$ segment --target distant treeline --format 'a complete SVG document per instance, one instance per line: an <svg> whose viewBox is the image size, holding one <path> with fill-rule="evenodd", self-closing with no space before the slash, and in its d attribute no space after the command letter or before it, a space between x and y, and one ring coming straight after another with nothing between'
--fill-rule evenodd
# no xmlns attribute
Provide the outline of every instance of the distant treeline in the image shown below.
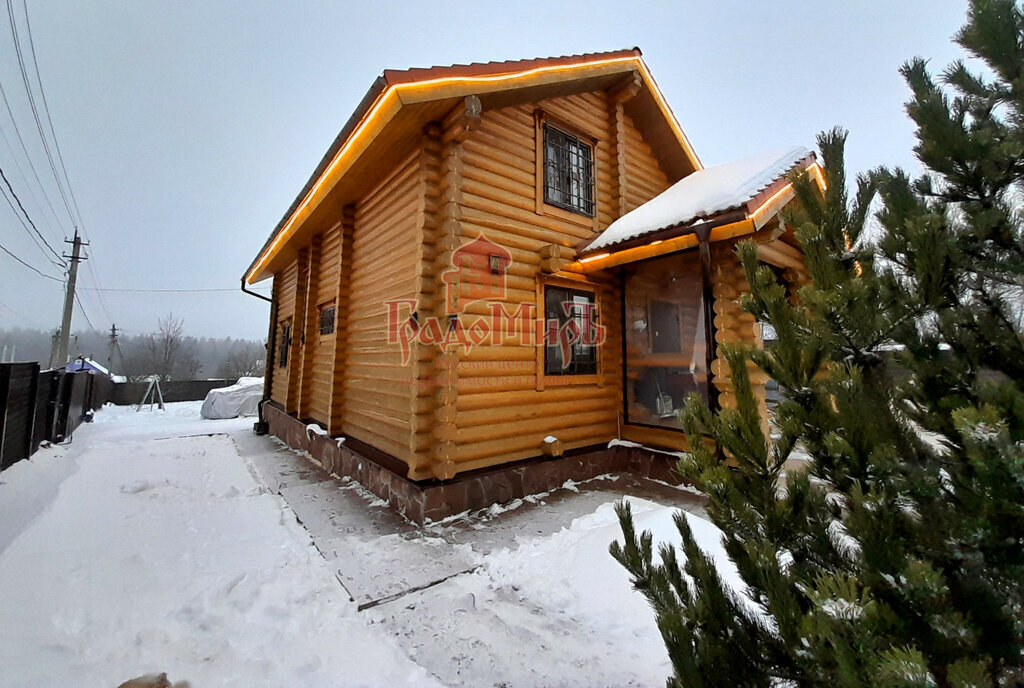
<svg viewBox="0 0 1024 688"><path fill-rule="evenodd" d="M262 374L266 355L265 344L259 341L227 338L198 338L183 334L181 321L170 316L161 321L156 331L149 333L118 333L118 343L109 366L112 373L132 379L140 379L156 373L165 379L232 378ZM45 367L49 365L52 333L41 329L0 329L0 357L5 362L12 359L22 362L39 362ZM70 358L87 357L107 368L111 352L109 334L81 330L73 335L68 350Z"/></svg>

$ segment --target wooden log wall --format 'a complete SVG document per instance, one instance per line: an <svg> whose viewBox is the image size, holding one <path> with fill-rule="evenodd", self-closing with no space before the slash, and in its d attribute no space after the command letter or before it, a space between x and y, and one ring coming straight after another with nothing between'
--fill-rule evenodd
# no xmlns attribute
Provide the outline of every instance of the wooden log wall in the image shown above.
<svg viewBox="0 0 1024 688"><path fill-rule="evenodd" d="M759 327L754 316L742 310L737 302L740 295L750 290L742 264L735 252L735 241L713 244L712 251L713 268L712 273L716 336L716 344L719 348L712 366L713 382L719 393L719 402L722 407L735 407L737 402L727 363L721 356L720 345L729 342L738 342L761 346L762 342ZM748 368L754 392L763 418L767 421L766 383L768 379L767 375L748 362Z"/></svg>
<svg viewBox="0 0 1024 688"><path fill-rule="evenodd" d="M337 308L336 334L334 340L334 359L331 383L331 396L328 431L333 435L341 433L344 412L345 388L345 381L347 377L347 367L349 320L351 293L352 246L354 225L355 207L347 204L342 210L341 222L337 228L338 234L338 275L336 296Z"/></svg>
<svg viewBox="0 0 1024 688"><path fill-rule="evenodd" d="M420 172L420 155L417 149L356 205L352 235L352 253L347 320L347 352L345 366L346 375L342 389L341 431L409 463L415 463L411 430L414 420L411 400L415 392L413 365L403 362L401 348L387 341L387 300L418 298L422 246L418 214L422 183Z"/></svg>
<svg viewBox="0 0 1024 688"><path fill-rule="evenodd" d="M313 399L314 375L313 369L318 337L317 299L320 275L323 271L322 250L323 235L319 234L314 237L310 246L305 286L305 297L302 309L301 354L296 361L299 378L298 392L299 402L298 416L303 419L311 418Z"/></svg>
<svg viewBox="0 0 1024 688"><path fill-rule="evenodd" d="M441 123L431 123L424 130L420 161L422 191L418 219L422 239L420 255L419 315L425 318L434 317L444 320L446 308L442 274L447 268L446 258L450 259L451 239L445 239L450 233L451 222L458 220L458 200L452 178L444 173L443 129ZM451 417L445 412L452 392L433 363L440 352L436 348L417 345L413 353L417 388L413 397L415 420L412 428L414 449L409 476L417 479L435 477L435 466L449 462L451 443L446 437Z"/></svg>
<svg viewBox="0 0 1024 688"><path fill-rule="evenodd" d="M288 376L291 366L282 367L278 366L282 333L282 324L293 320L297 282L297 261L293 261L287 269L275 275L273 292L277 309L277 319L274 332L275 340L275 353L274 360L267 363L272 366L271 399L281 405L286 406L288 394Z"/></svg>
<svg viewBox="0 0 1024 688"><path fill-rule="evenodd" d="M510 251L513 261L507 272L506 295L502 302L508 314L537 301L538 279L553 245L569 249L596 235L594 223L585 217L567 218L565 212L538 213L535 177L538 157L535 112L540 109L556 123L564 123L596 140L595 161L597 232L623 212L653 197L668 186L668 179L628 117L602 92L551 99L537 103L484 112L480 124L462 143L464 164L461 175L462 206L459 226L465 241L481 234ZM570 376L538 381L537 351L511 337L494 345L473 347L445 364L454 364L454 462L459 472L539 455L545 451L544 437L555 436L561 450L607 442L617 435L622 398L620 308L616 277L596 278L601 322L609 335L600 353L600 379L579 383ZM623 174L638 176L625 206L616 198ZM472 315L488 315L487 304L472 304L468 309Z"/></svg>
<svg viewBox="0 0 1024 688"><path fill-rule="evenodd" d="M466 239L462 221L465 154L463 143L481 122L481 105L477 97L468 97L456 105L440 123L429 125L424 132L421 169L422 177L421 217L422 235L420 305L423 317L436 319L446 329L449 325L449 310L443 276L453 265L453 255ZM410 470L411 477L453 478L456 472L455 453L457 434L455 406L458 395L460 348L435 345L418 345L414 352L417 369L417 391L412 410L415 418L413 443L415 458Z"/></svg>
<svg viewBox="0 0 1024 688"><path fill-rule="evenodd" d="M304 386L308 393L307 416L330 427L335 358L336 354L335 340L337 336L337 318L336 314L334 333L320 334L319 315L324 308L337 306L341 266L342 231L339 223L321 235L315 298L311 300L313 326L307 337L307 349L312 349L312 355L307 358L311 365L308 372L309 384Z"/></svg>

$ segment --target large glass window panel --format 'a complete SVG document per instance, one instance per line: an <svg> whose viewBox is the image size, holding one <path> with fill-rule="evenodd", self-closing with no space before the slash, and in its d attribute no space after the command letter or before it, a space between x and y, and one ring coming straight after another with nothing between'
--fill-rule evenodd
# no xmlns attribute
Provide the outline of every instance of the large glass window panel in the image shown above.
<svg viewBox="0 0 1024 688"><path fill-rule="evenodd" d="M708 383L705 314L699 251L689 251L625 266L624 321L625 351L625 385L627 422L682 429L679 413L688 394L696 393L708 399Z"/></svg>

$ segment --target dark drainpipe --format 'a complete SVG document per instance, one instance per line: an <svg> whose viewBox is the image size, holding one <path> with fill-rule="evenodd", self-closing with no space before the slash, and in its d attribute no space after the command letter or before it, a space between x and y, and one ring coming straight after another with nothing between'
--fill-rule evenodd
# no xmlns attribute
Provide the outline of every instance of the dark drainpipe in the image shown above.
<svg viewBox="0 0 1024 688"><path fill-rule="evenodd" d="M270 398L273 379L273 367L275 358L276 338L275 326L277 306L275 300L253 291L248 290L244 276L241 280L241 292L271 303L267 344L266 346L267 352L265 370L265 378L263 398L258 406L258 419L253 428L255 435L265 435L269 430L269 426L263 415L263 407Z"/></svg>
<svg viewBox="0 0 1024 688"><path fill-rule="evenodd" d="M711 230L711 225L704 225L695 232L699 242L699 250L701 261L701 269L706 347L706 376L708 391L708 403L711 410L715 411L719 410L718 390L712 383L712 372L711 367L714 360L716 351L714 317L714 299L712 279L712 265L709 239Z"/></svg>

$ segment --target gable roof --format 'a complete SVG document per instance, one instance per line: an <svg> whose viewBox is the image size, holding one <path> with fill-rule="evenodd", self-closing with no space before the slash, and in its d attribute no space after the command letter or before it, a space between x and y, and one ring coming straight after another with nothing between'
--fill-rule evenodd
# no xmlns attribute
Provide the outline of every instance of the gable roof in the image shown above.
<svg viewBox="0 0 1024 688"><path fill-rule="evenodd" d="M662 231L686 226L734 211L743 211L744 216L750 216L765 201L764 192L785 179L788 172L814 165L814 154L804 147L792 147L751 156L740 160L705 168L685 177L657 196L614 221L580 252L584 254L616 248Z"/></svg>
<svg viewBox="0 0 1024 688"><path fill-rule="evenodd" d="M439 117L462 98L475 94L492 107L503 107L512 93L531 94L539 99L567 93L606 88L630 73L639 73L644 87L638 99L661 116L647 118L646 126L665 131L665 137L676 145L658 147L664 154L682 156L673 177L678 178L703 166L653 79L638 48L617 51L532 59L386 71L375 80L304 186L247 270L242 282L253 283L270 276L279 265L290 241L313 214L327 195L345 179L347 173L374 156L367 153L374 148L400 149L410 141L389 141L385 135L391 122L401 119L407 124L423 124Z"/></svg>

